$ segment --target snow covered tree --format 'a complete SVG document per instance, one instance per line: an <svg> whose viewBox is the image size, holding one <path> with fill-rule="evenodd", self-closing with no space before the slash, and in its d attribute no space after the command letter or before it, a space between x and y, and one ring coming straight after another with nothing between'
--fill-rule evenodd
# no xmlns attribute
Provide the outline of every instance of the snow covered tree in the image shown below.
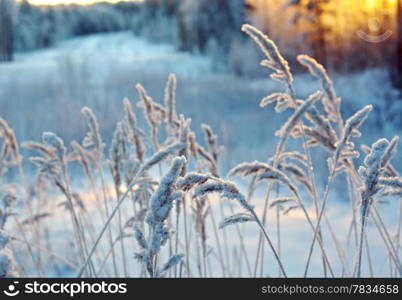
<svg viewBox="0 0 402 300"><path fill-rule="evenodd" d="M306 29L306 40L311 46L313 51L313 55L320 63L327 64L327 48L326 35L329 34L330 28L325 24L324 19L326 15L332 12L328 9L328 5L332 0L291 0L287 3L289 7L297 7L298 13L294 16L293 20L295 23L300 22L304 22L304 26Z"/></svg>
<svg viewBox="0 0 402 300"><path fill-rule="evenodd" d="M243 0L218 0L214 1L202 0L185 0L181 3L179 15L179 20L180 48L184 50L198 50L202 52L206 50L210 41L214 39L219 40L219 44L223 46L223 48L228 49L232 39L235 35L239 35L239 29L244 20L244 13L245 5Z"/></svg>
<svg viewBox="0 0 402 300"><path fill-rule="evenodd" d="M178 32L177 23L178 8L182 0L145 0L142 6L141 22L140 24L135 24L135 26L141 28L133 28L134 31L144 36L148 39L154 42L167 42L176 44Z"/></svg>
<svg viewBox="0 0 402 300"><path fill-rule="evenodd" d="M11 61L13 57L13 34L14 30L13 30L15 18L15 0L0 0L0 61Z"/></svg>
<svg viewBox="0 0 402 300"><path fill-rule="evenodd" d="M397 5L397 30L396 39L395 58L395 62L393 74L393 80L394 84L398 89L402 90L402 0L398 0Z"/></svg>

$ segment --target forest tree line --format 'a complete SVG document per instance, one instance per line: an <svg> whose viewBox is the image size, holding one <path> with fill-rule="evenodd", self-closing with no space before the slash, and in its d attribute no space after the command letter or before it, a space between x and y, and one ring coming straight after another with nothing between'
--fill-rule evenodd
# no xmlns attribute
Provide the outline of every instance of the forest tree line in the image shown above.
<svg viewBox="0 0 402 300"><path fill-rule="evenodd" d="M350 13L352 8L345 5L358 5L362 0L352 2L337 0L199 0L146 0L142 3L134 2L122 2L117 4L101 3L90 6L71 5L49 6L35 6L24 0L17 5L15 0L0 0L0 61L11 61L14 53L52 46L59 41L73 37L93 33L129 30L154 42L164 42L173 43L179 50L205 54L212 57L217 68L225 68L237 74L250 76L261 75L253 65L260 59L259 54L254 45L244 37L239 28L244 22L253 22L276 40L283 51L291 58L295 53L304 52L311 55L332 70L346 72L385 64L396 86L402 89L402 0L380 0L384 8L393 12L392 16L374 10L361 10L358 15ZM370 36L380 36L388 28L392 29L392 35L380 43L370 43L358 36L355 27L365 28L370 21L377 20L380 24L370 24L365 31ZM382 19L378 20L370 15L371 11L380 15ZM351 18L355 24L353 28L350 22Z"/></svg>

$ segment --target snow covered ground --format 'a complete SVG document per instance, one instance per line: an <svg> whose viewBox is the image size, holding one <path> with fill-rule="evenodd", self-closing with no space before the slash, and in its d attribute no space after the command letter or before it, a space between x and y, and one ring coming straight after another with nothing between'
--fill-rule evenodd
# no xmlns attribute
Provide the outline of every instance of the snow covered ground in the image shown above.
<svg viewBox="0 0 402 300"><path fill-rule="evenodd" d="M123 117L122 99L126 97L133 101L137 100L134 84L140 81L157 101L163 101L164 84L169 73L175 73L178 78L177 105L178 111L193 119L192 127L200 134L200 123L209 123L219 136L219 142L224 146L222 164L223 171L242 161L264 160L273 153L275 141L274 133L286 116L275 114L272 108L261 109L258 105L262 97L274 91L280 91L283 87L269 79L244 79L216 71L210 58L176 51L171 45L151 44L129 32L108 34L99 34L75 39L60 43L57 47L18 55L14 62L0 65L0 113L16 131L18 140L39 140L43 131L51 130L65 139L67 145L73 139L81 141L85 133L85 123L79 111L83 105L91 106L98 117L105 140L109 139L117 121ZM366 104L374 104L378 111L363 129L363 142L370 144L383 135L389 139L399 132L394 125L385 123L381 110L388 110L384 103L387 97L393 97L382 70L373 70L346 76L338 75L333 78L338 89L338 95L344 99L345 116ZM305 221L297 211L283 218L282 226L284 233L282 252L283 257L295 257L284 265L293 276L301 276L304 265L298 264L299 259L304 261L312 236ZM337 200L339 193L334 193L329 209L329 216L336 228L341 243L345 246L350 216L348 204ZM384 263L385 247L373 228L369 228L373 233L370 249L375 260L373 264L379 274L388 274ZM304 97L317 89L317 82L307 74L296 75L296 86L299 97ZM392 232L396 231L397 203L382 206ZM246 243L253 254L258 237L258 231L254 225L246 224ZM317 254L311 275L321 275L320 259ZM335 249L328 238L328 246L332 260L337 261ZM53 228L63 237L64 224L55 222ZM256 202L258 212L262 210L263 200L261 194ZM275 231L273 216L268 230L274 237ZM325 157L318 157L317 161L325 168ZM265 263L272 270L273 259L269 257ZM64 248L66 241L61 238L57 248ZM326 182L326 175L324 171L319 178L322 182ZM54 216L48 219L51 225L54 220ZM266 275L276 276L275 272ZM306 249L303 253L298 249Z"/></svg>
<svg viewBox="0 0 402 300"><path fill-rule="evenodd" d="M180 112L193 119L193 128L197 130L202 122L209 123L219 135L220 141L229 151L224 152L223 168L229 168L243 159L242 155L245 150L257 159L263 159L274 150L272 141L274 132L278 129L280 122L284 117L275 114L272 108L262 109L258 106L260 99L271 92L283 90L279 84L269 79L247 79L216 72L210 58L176 51L173 46L160 44L151 44L129 32L100 34L74 39L60 43L57 47L18 55L15 62L0 65L0 108L1 114L17 132L19 140L38 139L43 131L51 129L68 141L82 138L81 133L85 125L79 109L86 104L93 109L101 121L101 131L108 138L114 129L115 123L122 115L121 100L126 97L133 101L138 100L134 85L139 82L143 84L156 101L163 101L164 84L169 73L176 73L178 78L177 105ZM357 109L367 104L375 104L375 111L392 111L386 100L394 97L382 70L371 70L347 76L334 76L337 92L344 100L345 115L349 115ZM385 133L389 138L395 130L390 122L384 122L382 114L373 115L368 126L371 134L365 142L370 144ZM299 97L305 97L318 87L316 80L305 74L296 76L296 86Z"/></svg>

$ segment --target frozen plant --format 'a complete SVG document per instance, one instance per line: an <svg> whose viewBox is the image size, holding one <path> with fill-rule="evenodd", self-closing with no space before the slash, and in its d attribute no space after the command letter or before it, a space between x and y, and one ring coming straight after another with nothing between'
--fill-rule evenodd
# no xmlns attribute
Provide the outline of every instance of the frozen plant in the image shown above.
<svg viewBox="0 0 402 300"><path fill-rule="evenodd" d="M135 254L136 258L145 264L150 277L159 277L164 276L167 271L181 261L183 255L177 254L169 259L169 260L161 269L157 265L157 258L162 246L164 246L172 234L171 229L167 226L166 222L173 207L174 202L180 199L183 195L179 192L175 192L175 184L186 162L183 157L177 157L174 160L170 169L162 179L157 189L150 199L151 203L151 207L146 220L149 227L150 236L147 240L138 226L134 226L135 236L136 240L142 251Z"/></svg>

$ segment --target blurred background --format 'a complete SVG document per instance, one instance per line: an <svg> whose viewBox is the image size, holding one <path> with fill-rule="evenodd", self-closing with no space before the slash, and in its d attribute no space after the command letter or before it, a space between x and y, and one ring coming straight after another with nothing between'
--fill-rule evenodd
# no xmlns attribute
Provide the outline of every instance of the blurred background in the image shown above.
<svg viewBox="0 0 402 300"><path fill-rule="evenodd" d="M16 131L18 140L39 139L43 131L52 130L68 141L83 139L85 124L80 112L82 106L87 105L93 108L100 120L102 133L106 140L112 135L116 121L122 117L121 99L137 100L134 84L141 81L156 101L162 101L164 84L170 72L178 75L178 111L193 119L193 128L198 132L201 123L209 123L218 134L224 147L223 167L227 168L244 159L244 153L255 159L263 159L274 151L273 135L286 115L278 116L270 109L261 110L258 106L260 99L268 94L283 89L280 85L267 78L267 71L259 66L261 52L240 30L242 23L252 23L265 32L275 41L296 74L297 96L305 97L319 86L297 63L295 58L300 52L312 55L328 69L340 96L344 99L343 109L346 116L366 104L375 104L375 111L366 127L363 142L371 143L380 136L391 137L402 129L402 0L171 0L113 1L103 2L92 0L0 0L0 114Z"/></svg>

